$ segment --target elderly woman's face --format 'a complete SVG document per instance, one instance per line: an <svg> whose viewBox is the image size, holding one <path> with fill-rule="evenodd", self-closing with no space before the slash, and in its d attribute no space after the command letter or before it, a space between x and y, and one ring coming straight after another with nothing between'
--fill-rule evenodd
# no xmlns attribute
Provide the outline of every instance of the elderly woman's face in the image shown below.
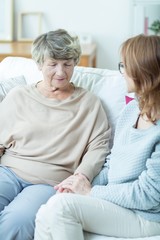
<svg viewBox="0 0 160 240"><path fill-rule="evenodd" d="M75 64L73 59L67 60L60 60L50 59L46 59L44 62L44 63L41 68L42 73L44 78L44 82L49 86L61 89L62 88L67 87L70 81L73 74Z"/></svg>

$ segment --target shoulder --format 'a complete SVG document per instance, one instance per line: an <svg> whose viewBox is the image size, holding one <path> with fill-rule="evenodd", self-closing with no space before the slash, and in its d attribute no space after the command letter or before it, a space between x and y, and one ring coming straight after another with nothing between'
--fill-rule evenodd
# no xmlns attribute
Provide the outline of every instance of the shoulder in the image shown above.
<svg viewBox="0 0 160 240"><path fill-rule="evenodd" d="M85 89L81 87L77 87L77 86L75 87L77 92L79 96L84 101L90 102L90 104L94 102L94 103L101 104L101 102L100 98L90 91Z"/></svg>
<svg viewBox="0 0 160 240"><path fill-rule="evenodd" d="M124 108L119 116L116 126L116 129L121 129L123 125L127 126L125 125L133 126L137 120L139 113L139 109L138 102L135 100L133 100L127 104Z"/></svg>
<svg viewBox="0 0 160 240"><path fill-rule="evenodd" d="M125 107L126 111L129 111L131 109L139 109L138 105L138 101L134 99L127 104L126 105L126 109Z"/></svg>
<svg viewBox="0 0 160 240"><path fill-rule="evenodd" d="M6 96L3 101L3 102L8 101L13 101L13 99L15 100L23 97L24 99L25 95L24 93L27 92L27 89L30 88L30 85L26 85L24 86L17 86L11 89Z"/></svg>
<svg viewBox="0 0 160 240"><path fill-rule="evenodd" d="M136 117L138 113L139 115L139 106L137 101L135 100L133 100L129 102L124 108L121 113L121 117L125 116L129 116L136 115Z"/></svg>
<svg viewBox="0 0 160 240"><path fill-rule="evenodd" d="M100 99L100 98L90 91L87 90L80 87L77 88L77 89L79 92L79 98L78 100L81 105L83 105L83 109L84 107L86 108L90 111L98 112L96 113L98 114L99 112L103 112L105 113L102 103Z"/></svg>

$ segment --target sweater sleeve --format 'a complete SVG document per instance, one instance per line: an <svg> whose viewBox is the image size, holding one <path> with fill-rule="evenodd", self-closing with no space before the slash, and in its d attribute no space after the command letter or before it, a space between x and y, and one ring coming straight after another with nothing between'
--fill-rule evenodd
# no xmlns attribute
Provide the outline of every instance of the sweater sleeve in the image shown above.
<svg viewBox="0 0 160 240"><path fill-rule="evenodd" d="M12 142L12 138L11 133L14 125L15 126L17 124L15 116L15 112L17 112L17 102L21 100L19 97L20 95L21 90L21 86L16 86L18 87L15 87L11 90L0 104L0 112L2 113L0 119L0 148L4 149L2 151L10 146L10 142ZM10 138L8 142L8 136L9 136L10 135ZM18 110L20 110L19 108Z"/></svg>
<svg viewBox="0 0 160 240"><path fill-rule="evenodd" d="M160 143L158 143L155 148L155 151L152 153L151 158L147 159L146 166L146 170L143 171L139 177L139 178L131 182L129 182L118 184L109 184L105 186L94 186L91 191L90 195L94 197L100 198L114 203L123 207L138 210L147 210L151 209L154 211L159 204L160 200Z"/></svg>
<svg viewBox="0 0 160 240"><path fill-rule="evenodd" d="M102 106L99 100L99 107L96 113L95 112L95 117L93 127L90 138L86 147L81 163L77 169L76 169L75 173L82 173L87 176L90 181L92 181L95 176L99 173L105 161L106 154L107 155L110 151L109 146L109 142L111 134L111 129L108 123L108 121L106 115Z"/></svg>

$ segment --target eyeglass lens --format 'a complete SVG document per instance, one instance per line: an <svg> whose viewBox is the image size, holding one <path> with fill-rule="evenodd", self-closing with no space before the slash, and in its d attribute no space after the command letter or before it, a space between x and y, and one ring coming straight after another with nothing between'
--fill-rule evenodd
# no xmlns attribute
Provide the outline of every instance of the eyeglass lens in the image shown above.
<svg viewBox="0 0 160 240"><path fill-rule="evenodd" d="M120 62L118 68L119 66L119 70L122 75L124 72L124 66L123 62Z"/></svg>

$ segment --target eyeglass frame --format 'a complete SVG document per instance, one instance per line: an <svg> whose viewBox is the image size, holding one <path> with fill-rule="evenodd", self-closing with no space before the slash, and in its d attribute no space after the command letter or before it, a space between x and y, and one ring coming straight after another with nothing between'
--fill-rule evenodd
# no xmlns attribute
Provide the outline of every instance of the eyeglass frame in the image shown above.
<svg viewBox="0 0 160 240"><path fill-rule="evenodd" d="M125 67L123 62L119 62L118 65L119 72L122 74L124 74L125 70Z"/></svg>

